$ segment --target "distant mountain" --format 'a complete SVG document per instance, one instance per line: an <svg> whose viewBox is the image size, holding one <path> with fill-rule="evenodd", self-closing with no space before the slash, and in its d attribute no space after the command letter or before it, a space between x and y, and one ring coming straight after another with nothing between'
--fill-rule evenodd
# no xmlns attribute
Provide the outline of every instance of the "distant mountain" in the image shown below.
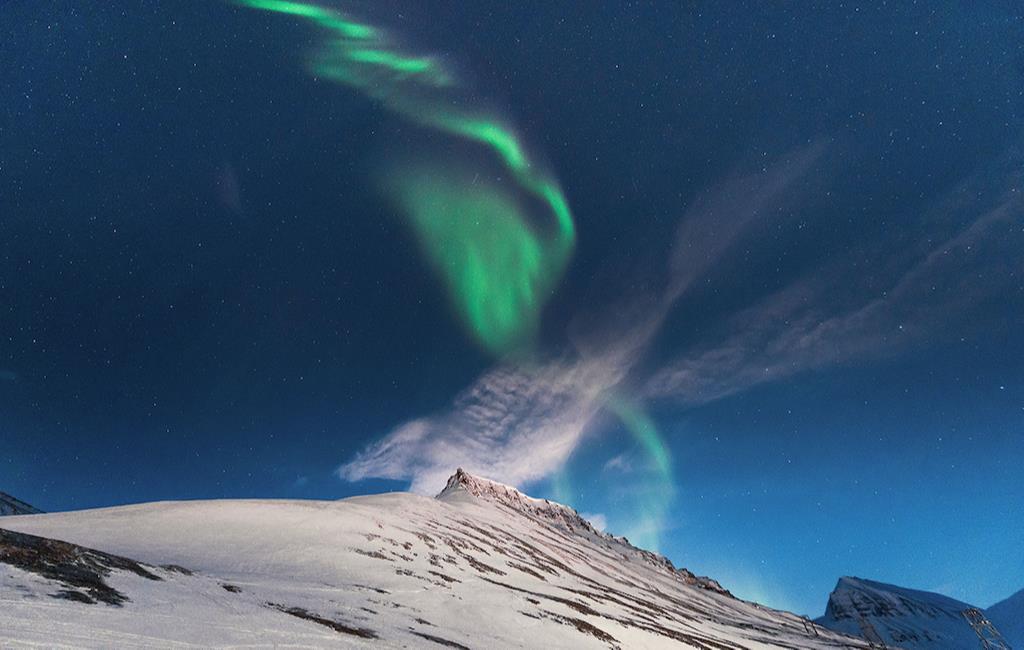
<svg viewBox="0 0 1024 650"><path fill-rule="evenodd" d="M860 636L874 643L914 650L976 650L981 647L980 638L963 614L966 610L975 609L973 605L935 593L910 589L853 577L842 577L838 582L829 599L825 615L815 621L832 630Z"/></svg>
<svg viewBox="0 0 1024 650"><path fill-rule="evenodd" d="M987 616L1003 635L1005 639L1014 649L1024 649L1024 588L1006 599L990 607L986 611Z"/></svg>
<svg viewBox="0 0 1024 650"><path fill-rule="evenodd" d="M667 559L597 530L569 507L524 495L513 488L458 471L436 499L401 493L352 498L337 502L245 500L156 503L97 510L6 518L3 527L20 533L0 533L0 647L25 645L90 647L267 646L342 647L557 648L868 648L867 642L827 630L800 617L736 599L714 581L674 567Z"/></svg>
<svg viewBox="0 0 1024 650"><path fill-rule="evenodd" d="M41 513L41 511L26 503L3 492L0 492L0 516L35 514Z"/></svg>

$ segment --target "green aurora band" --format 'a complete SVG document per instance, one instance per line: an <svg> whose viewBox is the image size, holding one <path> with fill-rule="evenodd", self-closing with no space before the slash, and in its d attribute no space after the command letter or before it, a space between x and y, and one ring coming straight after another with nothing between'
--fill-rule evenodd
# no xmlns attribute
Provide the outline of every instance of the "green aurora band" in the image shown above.
<svg viewBox="0 0 1024 650"><path fill-rule="evenodd" d="M523 342L536 328L536 306L542 302L536 292L545 284L545 250L529 230L512 198L500 190L480 185L470 186L430 171L403 173L390 180L400 205L411 218L421 245L439 273L447 282L450 294L459 297L456 306L465 322L487 348L499 351Z"/></svg>
<svg viewBox="0 0 1024 650"><path fill-rule="evenodd" d="M492 186L458 179L439 167L393 171L384 185L407 216L426 255L446 285L454 307L477 341L496 356L523 349L531 344L542 307L561 279L575 245L575 227L568 203L558 183L531 160L513 130L497 118L462 106L455 98L455 78L435 57L407 55L391 42L384 30L353 20L341 12L311 4L281 0L235 0L242 6L299 17L325 29L329 34L309 64L312 74L353 87L397 114L421 126L476 143L490 150L515 181L517 192L547 209L554 223L542 231L512 193Z"/></svg>

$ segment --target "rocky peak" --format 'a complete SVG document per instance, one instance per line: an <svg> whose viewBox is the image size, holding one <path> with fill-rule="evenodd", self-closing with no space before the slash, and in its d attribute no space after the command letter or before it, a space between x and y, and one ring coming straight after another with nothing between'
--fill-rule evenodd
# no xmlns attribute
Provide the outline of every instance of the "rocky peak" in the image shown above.
<svg viewBox="0 0 1024 650"><path fill-rule="evenodd" d="M945 617L960 621L962 611L971 606L966 603L935 593L905 588L850 576L844 576L839 579L829 601L829 608L835 618L866 616L882 617L921 616L932 618Z"/></svg>
<svg viewBox="0 0 1024 650"><path fill-rule="evenodd" d="M732 595L713 579L696 575L684 568L677 569L670 560L659 554L633 546L628 539L599 531L573 508L553 501L531 497L511 486L475 476L459 468L448 480L445 488L435 497L443 501L456 499L461 495L469 495L475 498L488 501L569 532L585 536L628 557L633 557L643 562L673 573L688 584L727 595Z"/></svg>
<svg viewBox="0 0 1024 650"><path fill-rule="evenodd" d="M545 499L533 498L508 485L471 475L462 468L458 468L456 472L450 477L444 490L437 495L438 499L445 500L461 493L468 494L478 499L487 500L531 517L545 521L573 531L582 530L594 535L602 535L592 524L580 516L577 511L567 506Z"/></svg>
<svg viewBox="0 0 1024 650"><path fill-rule="evenodd" d="M860 636L875 644L900 647L909 650L934 650L952 648L978 648L979 638L964 615L966 610L973 609L971 605L941 594L902 587L855 577L841 577L829 598L825 615L815 621L833 630Z"/></svg>
<svg viewBox="0 0 1024 650"><path fill-rule="evenodd" d="M26 503L18 499L3 492L0 492L0 516L11 515L39 514L41 511Z"/></svg>

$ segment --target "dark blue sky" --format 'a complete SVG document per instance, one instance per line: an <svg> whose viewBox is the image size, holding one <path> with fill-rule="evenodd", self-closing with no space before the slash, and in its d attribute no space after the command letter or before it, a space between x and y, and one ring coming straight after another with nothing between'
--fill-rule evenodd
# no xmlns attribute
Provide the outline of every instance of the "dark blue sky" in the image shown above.
<svg viewBox="0 0 1024 650"><path fill-rule="evenodd" d="M230 497L335 498L384 489L427 488L457 464L562 500L748 597L816 615L839 574L929 589L986 606L1024 586L1024 379L1024 199L1021 188L1024 94L1024 13L1016 3L756 6L737 3L385 3L330 5L387 30L404 51L432 54L460 77L459 101L513 126L524 147L558 182L573 211L577 236L574 255L546 302L529 359L495 357L469 335L412 231L378 187L382 168L409 156L494 173L486 152L423 128L356 89L308 74L306 60L325 35L307 21L218 2L40 3L13 0L0 5L8 34L0 50L0 450L0 488L49 511L162 499Z"/></svg>

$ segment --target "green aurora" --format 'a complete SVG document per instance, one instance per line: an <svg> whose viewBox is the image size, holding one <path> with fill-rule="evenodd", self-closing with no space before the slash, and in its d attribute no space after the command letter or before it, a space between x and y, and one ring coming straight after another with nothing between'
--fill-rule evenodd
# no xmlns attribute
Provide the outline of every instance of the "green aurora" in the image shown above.
<svg viewBox="0 0 1024 650"><path fill-rule="evenodd" d="M635 485L640 503L634 536L641 546L654 550L660 549L660 535L675 497L675 486L672 456L655 422L641 405L620 395L612 395L605 407L619 419L643 452L643 456L650 462L650 468L645 472L646 480L637 481Z"/></svg>
<svg viewBox="0 0 1024 650"><path fill-rule="evenodd" d="M312 74L353 87L409 121L480 145L490 150L515 181L516 193L455 177L443 166L392 169L383 185L406 216L434 270L440 275L456 311L475 339L495 356L530 349L542 307L560 281L575 246L575 227L568 203L556 180L545 173L530 158L513 130L496 117L452 103L454 77L435 57L407 55L391 42L384 30L352 20L341 12L310 4L280 0L237 0L243 6L300 17L330 32L309 64ZM514 194L546 208L553 223L544 229L537 226L537 219Z"/></svg>

